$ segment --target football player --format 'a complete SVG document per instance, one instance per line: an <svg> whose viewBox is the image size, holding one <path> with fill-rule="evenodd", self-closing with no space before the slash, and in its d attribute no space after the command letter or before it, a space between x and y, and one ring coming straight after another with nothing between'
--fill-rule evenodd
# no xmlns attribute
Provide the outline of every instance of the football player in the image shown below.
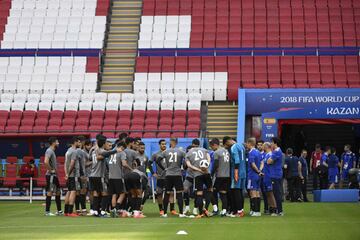
<svg viewBox="0 0 360 240"><path fill-rule="evenodd" d="M195 198L196 204L199 210L199 214L195 218L201 218L205 216L211 216L209 212L205 208L204 210L203 201L204 191L203 186L205 185L207 191L212 192L212 180L208 168L210 164L210 155L206 149L200 147L200 142L197 138L192 141L193 146L186 155L186 161L187 167L193 171L194 175L194 188L196 192ZM211 194L205 194L206 199L207 198L211 197Z"/></svg>
<svg viewBox="0 0 360 240"><path fill-rule="evenodd" d="M61 210L60 187L59 180L57 174L57 164L55 151L59 145L59 142L56 137L50 137L48 141L50 146L48 148L45 153L45 155L44 164L47 170L46 173L46 193L47 191L46 200L46 204L45 215L48 216L62 215L63 211ZM51 200L53 193L56 193L55 200L57 206L57 210L56 214L54 214L50 212Z"/></svg>
<svg viewBox="0 0 360 240"><path fill-rule="evenodd" d="M210 141L210 146L214 153L214 164L211 175L215 177L214 188L219 193L222 204L222 210L219 216L226 216L228 208L227 193L230 187L230 156L228 151L220 146L220 141L216 137Z"/></svg>

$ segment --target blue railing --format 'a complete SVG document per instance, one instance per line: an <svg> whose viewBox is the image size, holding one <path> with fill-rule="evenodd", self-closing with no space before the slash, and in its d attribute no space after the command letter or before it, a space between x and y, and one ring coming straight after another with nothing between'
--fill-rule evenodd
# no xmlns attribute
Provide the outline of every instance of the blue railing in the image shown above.
<svg viewBox="0 0 360 240"><path fill-rule="evenodd" d="M157 49L138 49L138 56L292 56L296 55L309 56L315 56L338 55L360 55L360 47L321 47L319 48L198 48L176 49L163 49L165 48Z"/></svg>
<svg viewBox="0 0 360 240"><path fill-rule="evenodd" d="M97 56L101 55L102 51L101 49L0 49L0 57L12 57L19 56L17 57L28 56Z"/></svg>

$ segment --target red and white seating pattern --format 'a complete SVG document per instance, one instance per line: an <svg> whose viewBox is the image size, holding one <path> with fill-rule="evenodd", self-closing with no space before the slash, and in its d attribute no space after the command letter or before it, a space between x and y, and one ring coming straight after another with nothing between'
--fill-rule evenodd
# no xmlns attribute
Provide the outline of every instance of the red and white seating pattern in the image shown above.
<svg viewBox="0 0 360 240"><path fill-rule="evenodd" d="M299 1L267 0L144 0L143 9L143 16L157 17L172 16L191 16L191 25L190 48L216 48L263 47L327 47L360 46L360 0L322 0L318 1L310 0ZM174 46L174 42L164 41L164 45L158 39L152 42L157 47L166 48L170 46ZM139 42L140 48L153 48L153 45L143 42ZM180 21L179 29L183 28ZM161 26L156 28L162 29L165 27Z"/></svg>
<svg viewBox="0 0 360 240"><path fill-rule="evenodd" d="M197 92L200 78L200 91L203 95L202 100L213 100L211 93L211 86L213 86L215 100L225 100L227 95L228 100L236 100L238 88L331 88L335 87L340 88L347 88L360 87L360 56L231 56L227 57L223 56L211 57L182 57L138 57L137 62L134 86L136 90L150 92L154 91L167 92L171 91L171 85L174 92ZM214 76L214 80L209 83L208 72L212 76ZM222 91L227 90L227 94Z"/></svg>
<svg viewBox="0 0 360 240"><path fill-rule="evenodd" d="M139 48L189 48L190 46L191 20L191 16L142 16L141 21L139 38L138 45Z"/></svg>
<svg viewBox="0 0 360 240"><path fill-rule="evenodd" d="M97 133L102 132L109 137L115 137L118 132L130 132L132 136L149 137L198 137L200 128L200 119L201 95L197 94L188 95L184 94L175 95L170 93L162 95L158 94L117 94L95 93L77 94L73 93L67 94L32 94L18 93L16 94L6 93L1 95L0 110L0 132L4 134L46 133L81 133L90 134L93 138Z"/></svg>
<svg viewBox="0 0 360 240"><path fill-rule="evenodd" d="M65 48L89 48L100 49L103 47L103 43L106 25L106 14L102 16L97 15L97 5L100 4L109 7L109 0L100 1L94 0L12 0L11 7L2 41L0 45L1 49L24 49L28 48L32 49Z"/></svg>
<svg viewBox="0 0 360 240"><path fill-rule="evenodd" d="M46 93L89 92L94 92L97 88L97 84L99 64L99 57L0 57L0 91L5 92Z"/></svg>

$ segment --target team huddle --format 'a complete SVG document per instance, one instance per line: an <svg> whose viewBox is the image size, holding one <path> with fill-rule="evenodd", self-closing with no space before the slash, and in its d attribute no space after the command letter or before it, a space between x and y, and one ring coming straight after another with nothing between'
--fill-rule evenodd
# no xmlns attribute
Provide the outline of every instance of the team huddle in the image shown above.
<svg viewBox="0 0 360 240"><path fill-rule="evenodd" d="M238 143L230 137L224 137L222 147L218 138L214 138L210 142L211 151L202 147L198 139L194 139L191 144L186 150L178 146L177 138L170 139L168 149L166 140L159 140L159 150L149 158L145 154L145 145L140 139L136 139L122 135L114 144L100 133L96 138L96 144L81 136L73 138L70 146L65 155L65 162L64 167L67 190L65 198L64 213L61 208L60 189L55 151L59 144L58 140L54 136L49 139L50 145L45 154L46 177L47 185L46 207L45 211L47 216L61 215L75 217L82 215L91 215L101 217L125 217L144 218L143 207L151 192L155 195L158 204L160 217L168 218L168 207L171 215L175 215L181 218L199 218L217 215L224 217L245 217L243 191L247 190L250 197L250 216L260 217L261 189L267 206L266 212L272 216L278 216L283 214L281 201L282 155L278 139L274 138L272 143L264 143L258 151L255 138L249 138L245 144ZM56 195L55 200L57 208L56 215L50 212L52 194ZM87 213L86 202L87 195L90 201L90 211ZM193 210L190 209L190 197L194 198ZM175 199L178 206L178 212L174 209ZM150 173L152 177L150 183L148 178ZM211 203L213 212L208 209ZM223 208L218 207L220 200Z"/></svg>

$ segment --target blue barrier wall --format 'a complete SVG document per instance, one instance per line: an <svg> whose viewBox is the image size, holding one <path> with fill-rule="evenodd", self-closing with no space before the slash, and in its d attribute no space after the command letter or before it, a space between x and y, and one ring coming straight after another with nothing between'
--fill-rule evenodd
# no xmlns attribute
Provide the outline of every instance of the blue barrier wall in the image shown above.
<svg viewBox="0 0 360 240"><path fill-rule="evenodd" d="M277 135L277 121L280 119L360 119L360 89L345 89L338 88L334 89L239 89L238 132L237 137L242 140L245 133L245 124L241 124L240 121L245 121L245 115L257 116L262 115L262 138L265 140ZM240 98L246 99L240 101Z"/></svg>

